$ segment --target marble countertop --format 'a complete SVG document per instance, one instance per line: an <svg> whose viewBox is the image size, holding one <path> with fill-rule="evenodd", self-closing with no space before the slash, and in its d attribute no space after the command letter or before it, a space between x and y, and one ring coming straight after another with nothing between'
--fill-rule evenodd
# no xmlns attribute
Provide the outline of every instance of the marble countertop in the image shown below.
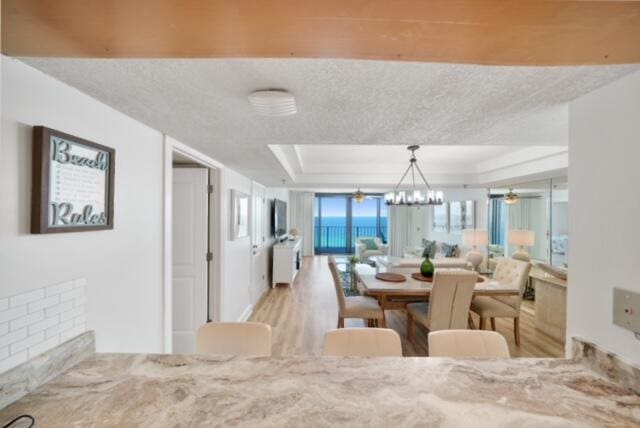
<svg viewBox="0 0 640 428"><path fill-rule="evenodd" d="M0 426L19 414L28 413L36 417L37 426L55 427L80 426L120 427L139 426L151 427L206 426L345 426L539 427L596 426L640 427L640 396L606 379L573 360L553 359L461 360L434 358L332 358L310 357L262 358L127 354L95 354L4 409L0 411Z"/></svg>
<svg viewBox="0 0 640 428"><path fill-rule="evenodd" d="M562 279L554 276L538 268L536 268L531 270L530 276L535 279L543 281L550 284L556 285L562 287L567 287L567 280Z"/></svg>

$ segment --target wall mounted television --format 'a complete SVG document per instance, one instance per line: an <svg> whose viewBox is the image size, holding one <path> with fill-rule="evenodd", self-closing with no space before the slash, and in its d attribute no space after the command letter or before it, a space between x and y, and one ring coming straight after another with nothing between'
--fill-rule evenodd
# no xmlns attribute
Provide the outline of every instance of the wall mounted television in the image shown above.
<svg viewBox="0 0 640 428"><path fill-rule="evenodd" d="M274 199L272 207L272 235L277 239L287 234L287 206L286 202L276 199Z"/></svg>

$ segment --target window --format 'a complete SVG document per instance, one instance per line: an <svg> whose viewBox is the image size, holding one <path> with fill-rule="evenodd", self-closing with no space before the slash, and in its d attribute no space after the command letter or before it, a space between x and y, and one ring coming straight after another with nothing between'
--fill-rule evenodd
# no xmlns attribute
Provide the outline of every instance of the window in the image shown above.
<svg viewBox="0 0 640 428"><path fill-rule="evenodd" d="M387 237L387 207L383 200L381 195L370 195L361 203L357 203L350 195L338 194L321 194L316 196L316 209L314 222L315 226L315 253L320 254L349 254L354 252L356 238L363 237L379 237L386 243Z"/></svg>

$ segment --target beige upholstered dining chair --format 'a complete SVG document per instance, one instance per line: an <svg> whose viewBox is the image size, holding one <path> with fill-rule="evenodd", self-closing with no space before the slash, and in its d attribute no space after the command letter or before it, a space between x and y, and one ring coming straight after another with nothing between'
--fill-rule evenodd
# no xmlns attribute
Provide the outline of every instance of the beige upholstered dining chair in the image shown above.
<svg viewBox="0 0 640 428"><path fill-rule="evenodd" d="M437 270L433 279L433 283L428 303L412 303L407 305L407 337L411 340L413 332L413 320L419 322L430 331L450 329L463 329L467 327L469 312L469 308L478 274L474 272L465 270Z"/></svg>
<svg viewBox="0 0 640 428"><path fill-rule="evenodd" d="M213 322L202 325L198 330L196 337L196 352L201 354L218 355L271 356L271 327L267 324L255 322Z"/></svg>
<svg viewBox="0 0 640 428"><path fill-rule="evenodd" d="M323 350L323 356L328 356L345 357L349 356L358 357L402 357L402 349L400 337L394 330L382 328L344 328L329 331L325 334Z"/></svg>
<svg viewBox="0 0 640 428"><path fill-rule="evenodd" d="M516 345L520 346L519 319L521 302L528 281L531 263L508 258L502 258L498 260L493 279L502 284L508 284L519 290L519 296L497 297L489 297L483 296L474 298L471 303L471 311L479 315L480 318L479 327L482 331L485 327L486 318L489 318L491 322L491 328L495 331L495 318L501 317L514 318L514 334Z"/></svg>
<svg viewBox="0 0 640 428"><path fill-rule="evenodd" d="M344 328L344 318L359 318L373 321L375 326L380 327L385 327L385 319L384 312L380 307L377 300L375 298L364 296L353 296L345 297L341 279L334 256L329 256L329 266L332 275L337 297L339 310L337 328Z"/></svg>
<svg viewBox="0 0 640 428"><path fill-rule="evenodd" d="M428 338L428 348L430 357L487 358L506 358L510 357L508 346L504 337L497 332L489 331L467 330L444 330L429 333Z"/></svg>

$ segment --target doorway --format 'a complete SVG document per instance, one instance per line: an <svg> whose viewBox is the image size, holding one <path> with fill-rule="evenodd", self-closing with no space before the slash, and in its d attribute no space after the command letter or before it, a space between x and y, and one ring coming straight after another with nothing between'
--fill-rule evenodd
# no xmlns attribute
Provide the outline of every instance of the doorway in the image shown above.
<svg viewBox="0 0 640 428"><path fill-rule="evenodd" d="M220 178L220 166L214 161L169 137L165 137L165 235L164 252L165 256L164 275L164 353L195 353L195 337L198 328L207 322L219 320L220 310L219 286L221 273L220 212L221 206L219 186Z"/></svg>
<svg viewBox="0 0 640 428"><path fill-rule="evenodd" d="M206 323L208 319L208 297L209 229L208 170L198 165L173 163L172 257L173 269L173 353L195 353L195 335L198 327Z"/></svg>

